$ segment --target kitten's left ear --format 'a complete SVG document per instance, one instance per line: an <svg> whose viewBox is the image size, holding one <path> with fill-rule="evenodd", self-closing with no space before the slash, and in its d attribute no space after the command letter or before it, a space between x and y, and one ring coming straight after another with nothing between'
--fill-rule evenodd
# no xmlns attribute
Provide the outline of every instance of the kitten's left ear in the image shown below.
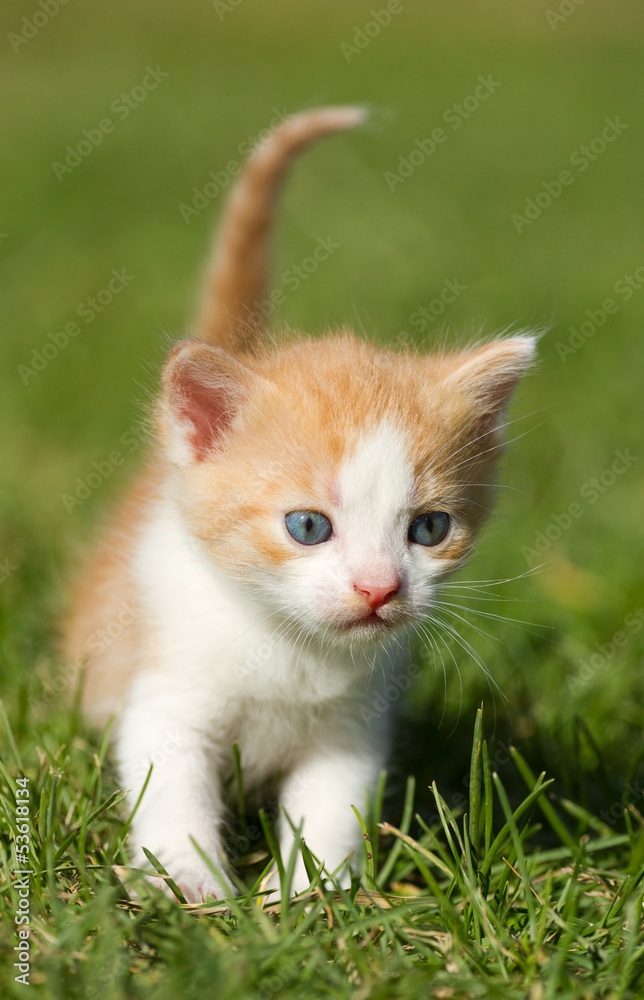
<svg viewBox="0 0 644 1000"><path fill-rule="evenodd" d="M454 359L453 366L446 379L446 384L456 392L465 395L473 410L472 415L479 425L480 435L499 430L502 425L506 408L519 380L534 360L536 352L536 338L526 335L490 342Z"/></svg>
<svg viewBox="0 0 644 1000"><path fill-rule="evenodd" d="M168 358L163 374L163 392L159 414L161 434L171 461L180 466L202 461L221 446L228 430L253 394L264 380L223 350L201 342L187 341L177 346Z"/></svg>

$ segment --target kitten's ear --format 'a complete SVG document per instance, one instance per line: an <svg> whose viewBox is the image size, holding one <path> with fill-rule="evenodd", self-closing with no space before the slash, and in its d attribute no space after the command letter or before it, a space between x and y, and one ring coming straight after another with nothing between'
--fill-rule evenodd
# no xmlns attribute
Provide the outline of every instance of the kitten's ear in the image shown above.
<svg viewBox="0 0 644 1000"><path fill-rule="evenodd" d="M180 466L203 460L218 447L223 437L261 379L224 351L201 342L189 341L177 346L169 356L163 374L163 391L160 410L161 433L171 460Z"/></svg>
<svg viewBox="0 0 644 1000"><path fill-rule="evenodd" d="M502 425L506 408L519 380L534 360L536 352L536 341L534 337L523 335L488 343L456 358L452 361L452 368L445 381L450 388L467 398L472 409L472 415L478 424L481 435L499 430Z"/></svg>

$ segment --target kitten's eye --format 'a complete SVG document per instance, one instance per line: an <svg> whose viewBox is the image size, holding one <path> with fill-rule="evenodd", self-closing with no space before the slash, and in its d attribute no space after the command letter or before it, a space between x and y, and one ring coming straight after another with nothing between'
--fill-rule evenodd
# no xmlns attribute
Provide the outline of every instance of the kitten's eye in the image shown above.
<svg viewBox="0 0 644 1000"><path fill-rule="evenodd" d="M434 546L443 541L448 532L450 524L450 518L448 514L440 511L434 511L420 515L414 520L410 526L408 537L411 541L424 546Z"/></svg>
<svg viewBox="0 0 644 1000"><path fill-rule="evenodd" d="M303 511L294 511L286 514L285 521L287 529L292 537L298 542L304 545L315 545L326 541L331 537L333 529L330 521L323 513L305 510Z"/></svg>

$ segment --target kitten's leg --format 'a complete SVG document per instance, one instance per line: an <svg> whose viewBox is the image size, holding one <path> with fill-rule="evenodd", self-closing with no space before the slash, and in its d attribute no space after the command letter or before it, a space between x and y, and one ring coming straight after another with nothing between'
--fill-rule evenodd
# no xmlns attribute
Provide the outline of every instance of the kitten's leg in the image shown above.
<svg viewBox="0 0 644 1000"><path fill-rule="evenodd" d="M280 804L296 827L303 822L302 833L308 847L319 860L324 862L326 871L333 872L341 866L350 853L352 858L336 876L341 885L349 886L352 870L358 870L363 838L360 826L351 806L355 805L363 816L367 789L374 789L382 763L380 751L364 749L360 752L330 748L310 757L289 774L283 783ZM294 844L294 836L288 820L284 816L281 821L280 848L286 866ZM301 856L298 860L291 888L293 894L308 888L309 880ZM270 899L278 898L278 893L272 893Z"/></svg>
<svg viewBox="0 0 644 1000"><path fill-rule="evenodd" d="M121 778L125 788L132 789L127 802L134 807L152 762L153 771L133 823L131 838L133 866L150 869L150 863L142 851L144 845L161 862L177 884L188 902L200 902L209 895L219 898L234 892L225 875L217 879L195 849L189 838L194 838L219 870L223 856L220 834L223 811L221 792L216 766L216 752L203 730L185 723L186 712L179 714L172 698L155 696L148 690L147 694L133 696L121 719L117 748ZM169 896L174 895L165 883L154 880Z"/></svg>

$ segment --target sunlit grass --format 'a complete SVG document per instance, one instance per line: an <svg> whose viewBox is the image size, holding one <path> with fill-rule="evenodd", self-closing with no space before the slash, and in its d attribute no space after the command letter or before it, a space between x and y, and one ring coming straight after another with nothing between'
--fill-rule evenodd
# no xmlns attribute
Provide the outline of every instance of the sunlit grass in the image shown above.
<svg viewBox="0 0 644 1000"><path fill-rule="evenodd" d="M473 0L452 6L411 3L350 63L339 47L370 19L373 3L302 5L244 0L220 20L212 5L144 3L66 6L17 53L8 46L0 74L5 101L0 272L3 304L0 418L3 422L0 506L0 676L5 717L0 722L3 860L11 861L14 780L29 776L32 841L32 988L45 998L238 997L637 997L641 995L642 737L644 722L641 499L644 475L641 373L644 283L624 295L624 279L642 267L644 127L641 98L641 11L625 0L609 5L582 4L554 31L539 0L518 4ZM389 775L365 821L372 853L351 893L320 893L272 911L257 907L252 890L270 858L270 834L236 860L241 894L229 909L200 913L153 894L131 905L125 887L127 821L107 742L63 706L54 624L64 607L72 568L142 460L147 446L139 430L165 350L189 325L212 229L225 191L187 223L178 209L280 110L355 100L375 109L367 128L322 144L299 164L284 192L276 242L275 281L329 235L340 247L288 299L275 321L314 332L346 322L384 343L414 337L430 346L514 325L545 325L538 368L520 389L510 414L513 443L503 464L498 505L471 563L443 594L441 615L474 649L416 646L414 693L403 699ZM69 174L58 181L51 166L157 63L170 74ZM511 218L617 115L627 129L520 234ZM475 88L480 74L502 85L392 192L384 177ZM2 951L8 996L25 989L14 981L15 894L4 881ZM108 283L113 268L135 276L90 323L77 309ZM124 457L81 504L67 509L64 498L116 449ZM81 329L33 376L20 374L75 319ZM33 12L12 0L6 6L8 32ZM446 280L466 287L443 312L438 305ZM582 325L587 333L571 355L560 349ZM472 747L472 725L483 700L486 720ZM612 481L616 454L635 457ZM595 323L608 298L618 307Z"/></svg>
<svg viewBox="0 0 644 1000"><path fill-rule="evenodd" d="M632 803L622 809L625 824L618 833L577 804L559 796L551 778L534 775L518 750L510 750L525 789L514 808L498 773L492 770L481 710L477 711L465 810L452 810L433 783L436 819L427 824L414 810L414 782L409 780L403 813L397 825L382 820L384 773L368 815L360 818L366 833L361 879L348 890L322 889L315 859L306 854L313 888L296 899L260 906L262 877L274 864L266 842L237 861L238 897L197 907L172 901L142 883L127 866L124 844L128 822L122 815L121 796L105 757L107 740L89 740L76 716L54 712L36 756L25 738L30 763L25 767L17 742L3 723L9 749L1 767L2 803L9 827L15 832L15 778L29 777L31 850L30 858L31 982L53 997L197 996L210 980L220 996L426 996L635 997L644 985L644 941L640 928L643 895L644 819ZM7 885L3 891L4 946L10 950L16 897ZM22 856L16 861L10 838L3 842L3 862L9 869L25 867ZM289 884L296 855L277 859L284 887ZM262 817L269 844L275 843L271 822ZM139 900L131 902L127 886L139 889ZM550 829L550 842L544 847L542 826Z"/></svg>

